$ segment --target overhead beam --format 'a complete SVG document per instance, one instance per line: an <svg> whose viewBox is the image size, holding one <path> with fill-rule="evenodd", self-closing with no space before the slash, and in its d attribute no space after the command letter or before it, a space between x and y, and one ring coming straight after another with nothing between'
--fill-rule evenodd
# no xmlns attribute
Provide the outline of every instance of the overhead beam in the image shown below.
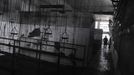
<svg viewBox="0 0 134 75"><path fill-rule="evenodd" d="M64 8L64 5L40 5L40 8Z"/></svg>
<svg viewBox="0 0 134 75"><path fill-rule="evenodd" d="M103 32L103 34L110 34L110 32Z"/></svg>
<svg viewBox="0 0 134 75"><path fill-rule="evenodd" d="M113 15L115 13L113 12L92 12L90 13L96 14L107 15Z"/></svg>
<svg viewBox="0 0 134 75"><path fill-rule="evenodd" d="M121 1L119 0L110 0L113 1Z"/></svg>

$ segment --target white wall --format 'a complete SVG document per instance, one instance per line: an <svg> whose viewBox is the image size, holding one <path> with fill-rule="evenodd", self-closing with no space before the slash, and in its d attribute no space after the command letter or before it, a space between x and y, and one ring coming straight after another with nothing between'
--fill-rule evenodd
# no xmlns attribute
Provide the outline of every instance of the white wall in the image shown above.
<svg viewBox="0 0 134 75"><path fill-rule="evenodd" d="M72 43L77 44L84 45L86 46L86 50L90 49L88 48L90 36L90 24L88 28L84 28L83 22L82 17L81 19L77 19L75 23L77 27L75 28L75 32L74 30L74 26L73 28L74 24L73 19L70 15L69 19L68 17L66 22L66 19L58 18L56 23L49 23L52 26L50 27L52 31L52 36L50 36L49 40L52 41L59 41L60 37L60 36L65 30L65 25L67 25L67 32L69 36L69 40L68 43ZM20 36L20 35L24 34L24 37L28 37L28 34L36 28L40 28L41 32L43 31L44 24L48 25L49 24L44 22L43 23L42 25L36 24L35 25L31 24L22 24L12 23L12 24L8 22L0 22L1 24L0 28L1 26L0 36L10 38L12 38L11 34L10 34L12 30L15 26L16 29L12 31L15 32L16 32L19 34L15 36L14 39L18 39ZM42 55L41 58L42 60L46 60L51 62L55 62L57 61L57 57L50 56L44 55ZM77 48L76 57L81 58L83 58L84 54L84 49L82 48L76 47L74 48ZM33 57L35 57L35 53L26 51L21 51L22 54L27 55ZM26 43L21 43L22 46L31 48L36 49L37 49L35 45L31 44L28 47ZM51 52L55 52L54 48L52 47L46 47L48 48L44 49L43 50ZM1 49L1 50L9 52L9 48L9 47L2 46ZM70 60L61 59L63 60L61 61L65 64L71 64ZM67 48L64 52L66 56L70 54L71 52L71 50L67 50ZM12 45L13 43L13 41L10 41L0 40L2 42L9 44L9 41ZM28 39L23 39L21 40L26 40L36 42L38 41L32 40L30 38ZM41 37L35 37L39 39L42 37L40 36ZM12 48L11 50L10 52L12 52ZM83 27L83 28L81 27L82 25ZM85 24L86 24L88 23L84 23ZM89 25L85 25L87 26ZM73 39L74 37L74 41ZM87 50L86 52L88 52ZM89 21L90 23L90 20Z"/></svg>

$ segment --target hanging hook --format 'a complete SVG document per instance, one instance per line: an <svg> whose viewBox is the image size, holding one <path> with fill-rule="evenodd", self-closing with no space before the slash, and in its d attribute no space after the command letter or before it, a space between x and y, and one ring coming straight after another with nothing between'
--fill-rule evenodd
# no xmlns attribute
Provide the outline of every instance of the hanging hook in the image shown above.
<svg viewBox="0 0 134 75"><path fill-rule="evenodd" d="M62 33L61 38L65 40L68 40L69 38L69 34L67 32L63 32L65 33Z"/></svg>
<svg viewBox="0 0 134 75"><path fill-rule="evenodd" d="M16 27L14 26L11 31L12 36L13 35L17 35L18 34L17 31Z"/></svg>
<svg viewBox="0 0 134 75"><path fill-rule="evenodd" d="M48 27L44 28L43 27L45 35L52 35L52 30L49 24Z"/></svg>
<svg viewBox="0 0 134 75"><path fill-rule="evenodd" d="M60 40L66 42L70 41L69 40L69 34L67 32L67 16L65 17L66 19L65 31L61 34L61 36Z"/></svg>
<svg viewBox="0 0 134 75"><path fill-rule="evenodd" d="M49 24L48 26L44 26L46 27L42 29L44 30L43 33L43 39L47 41L48 41L49 36L52 36L52 30Z"/></svg>

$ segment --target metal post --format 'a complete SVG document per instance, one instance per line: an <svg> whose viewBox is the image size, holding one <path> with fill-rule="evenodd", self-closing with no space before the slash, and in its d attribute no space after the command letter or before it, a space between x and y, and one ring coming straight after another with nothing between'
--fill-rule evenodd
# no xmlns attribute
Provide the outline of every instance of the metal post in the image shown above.
<svg viewBox="0 0 134 75"><path fill-rule="evenodd" d="M11 65L12 69L11 75L15 75L15 41L14 39L14 43L12 56L12 67ZM13 34L13 36L14 36L14 35Z"/></svg>
<svg viewBox="0 0 134 75"><path fill-rule="evenodd" d="M40 75L40 71L41 61L41 56L42 44L42 38L39 42L40 46L39 52L38 63L38 75Z"/></svg>
<svg viewBox="0 0 134 75"><path fill-rule="evenodd" d="M60 52L60 42L55 42L55 48L58 54L57 65L57 75L60 75L60 55L61 57Z"/></svg>
<svg viewBox="0 0 134 75"><path fill-rule="evenodd" d="M19 42L18 54L20 54L20 47L21 43L19 38L18 42Z"/></svg>

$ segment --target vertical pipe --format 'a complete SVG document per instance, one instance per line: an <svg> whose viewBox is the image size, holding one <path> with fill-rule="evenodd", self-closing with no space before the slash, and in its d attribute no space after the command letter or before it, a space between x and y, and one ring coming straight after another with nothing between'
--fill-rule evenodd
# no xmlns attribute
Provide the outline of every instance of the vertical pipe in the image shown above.
<svg viewBox="0 0 134 75"><path fill-rule="evenodd" d="M58 63L57 68L58 75L60 75L60 55L61 57L60 53L60 49L56 49L58 50L58 60L57 65Z"/></svg>
<svg viewBox="0 0 134 75"><path fill-rule="evenodd" d="M19 40L19 45L18 52L20 55L20 48L21 42L20 42L22 35L21 31L22 27L21 20L22 22L21 18L21 14L19 12L19 21L20 25L19 30L19 37L20 35Z"/></svg>
<svg viewBox="0 0 134 75"><path fill-rule="evenodd" d="M18 40L19 43L18 54L20 54L20 50L21 42L20 41L21 39Z"/></svg>
<svg viewBox="0 0 134 75"><path fill-rule="evenodd" d="M40 71L41 63L41 57L42 45L42 40L43 39L39 40L40 50L39 48L38 59L38 75L40 75Z"/></svg>
<svg viewBox="0 0 134 75"><path fill-rule="evenodd" d="M57 75L60 75L60 42L55 42L55 48L58 53L58 57L57 64Z"/></svg>
<svg viewBox="0 0 134 75"><path fill-rule="evenodd" d="M86 47L84 47L84 51L83 60L83 68L85 66L85 62L86 56Z"/></svg>
<svg viewBox="0 0 134 75"><path fill-rule="evenodd" d="M14 43L12 56L12 71L11 75L15 75L15 59L16 61L15 56L15 41L14 39ZM14 35L13 34L13 36L14 36Z"/></svg>
<svg viewBox="0 0 134 75"><path fill-rule="evenodd" d="M38 63L37 74L38 75L42 74L40 73L41 71L40 72L41 62L41 57L42 45L42 36L40 40L37 40L37 44L38 44L40 48L39 47L39 52L37 53L38 57L37 59ZM39 9L40 13L38 13L38 16L41 22L41 9ZM40 27L41 30L41 23L39 23ZM40 35L41 37L41 34Z"/></svg>
<svg viewBox="0 0 134 75"><path fill-rule="evenodd" d="M55 42L55 48L58 53L58 59L57 59L57 75L60 75L60 42ZM56 17L55 17L56 19L55 20L57 20L55 21L55 30L58 30L58 20L60 20L61 21L61 18L58 18L58 13L56 12ZM60 0L57 0L57 4L59 4L60 3ZM55 40L57 40L56 38ZM56 33L57 34L57 32ZM57 24L56 23L57 23ZM57 38L57 37L56 37Z"/></svg>
<svg viewBox="0 0 134 75"><path fill-rule="evenodd" d="M29 0L29 5L28 10L30 13L31 9L30 11L31 7L31 0Z"/></svg>

